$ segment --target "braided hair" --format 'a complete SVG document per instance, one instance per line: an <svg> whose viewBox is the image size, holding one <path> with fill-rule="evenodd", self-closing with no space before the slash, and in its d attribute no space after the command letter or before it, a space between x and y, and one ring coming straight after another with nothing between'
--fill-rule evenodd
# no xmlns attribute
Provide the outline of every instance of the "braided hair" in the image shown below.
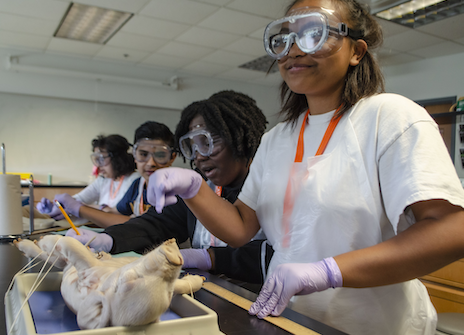
<svg viewBox="0 0 464 335"><path fill-rule="evenodd" d="M254 157L267 123L266 117L257 105L255 100L244 94L230 90L214 93L210 98L192 103L183 110L180 121L177 126L175 132L176 142L189 131L189 126L192 119L198 115L203 117L208 130L219 135L230 148L232 153L235 158L245 158L248 162Z"/></svg>

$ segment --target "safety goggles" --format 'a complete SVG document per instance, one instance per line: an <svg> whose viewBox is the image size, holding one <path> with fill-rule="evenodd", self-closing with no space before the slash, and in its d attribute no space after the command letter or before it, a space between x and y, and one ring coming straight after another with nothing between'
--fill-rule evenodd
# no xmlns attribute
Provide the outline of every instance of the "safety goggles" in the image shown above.
<svg viewBox="0 0 464 335"><path fill-rule="evenodd" d="M112 155L111 153L106 154L102 153L98 152L100 153L94 153L90 155L92 163L97 167L102 167L108 165L110 162Z"/></svg>
<svg viewBox="0 0 464 335"><path fill-rule="evenodd" d="M279 60L288 54L293 44L296 43L301 51L314 57L326 57L337 52L341 49L343 37L347 36L356 39L363 38L362 31L356 31L351 29L336 16L332 10L316 7L304 7L291 10L286 17L274 21L267 25L264 34L264 45L267 53L272 57Z"/></svg>
<svg viewBox="0 0 464 335"><path fill-rule="evenodd" d="M161 165L166 165L170 161L172 157L173 149L165 145L154 144L154 139L145 138L138 141L133 147L133 153L134 159L138 162L148 162L151 156L155 163Z"/></svg>
<svg viewBox="0 0 464 335"><path fill-rule="evenodd" d="M217 154L224 149L224 144L222 138L218 135L212 135L209 131L202 129L198 129L190 132L186 134L179 139L179 146L182 153L184 157L190 160L193 160L195 156L195 150L201 155L206 157Z"/></svg>

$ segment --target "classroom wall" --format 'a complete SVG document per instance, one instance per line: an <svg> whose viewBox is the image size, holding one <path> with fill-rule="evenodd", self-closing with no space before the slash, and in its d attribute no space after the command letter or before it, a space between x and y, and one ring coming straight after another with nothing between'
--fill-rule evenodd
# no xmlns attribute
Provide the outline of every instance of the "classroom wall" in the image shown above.
<svg viewBox="0 0 464 335"><path fill-rule="evenodd" d="M91 179L92 165L89 156L91 152L91 140L99 134L117 133L124 136L132 143L135 129L145 121L152 120L164 123L174 132L183 108L195 101L207 98L218 91L230 89L245 93L254 98L267 117L270 127L276 124L279 105L277 90L278 84L264 86L229 80L213 79L190 75L182 75L179 90L141 85L127 84L54 75L10 71L0 66L0 143L5 143L7 172L33 172L34 178L45 184L48 179L48 174L52 174L52 183L88 183ZM177 74L162 69L142 68L112 62L90 61L86 59L65 57L57 55L28 54L20 57L21 64L47 68L64 69L142 79L163 81ZM10 52L0 49L0 55L3 65ZM188 166L179 158L175 160L174 166ZM18 51L11 52L17 55Z"/></svg>
<svg viewBox="0 0 464 335"><path fill-rule="evenodd" d="M166 124L173 132L181 111L137 106L83 101L59 98L42 97L22 94L0 93L0 141L5 144L7 172L28 172L33 173L35 179L45 183L51 173L53 183L87 183L91 181L92 164L90 158L92 152L91 141L98 135L120 134L128 139L132 144L135 129L147 120L154 120ZM176 159L174 166L184 166L183 159Z"/></svg>

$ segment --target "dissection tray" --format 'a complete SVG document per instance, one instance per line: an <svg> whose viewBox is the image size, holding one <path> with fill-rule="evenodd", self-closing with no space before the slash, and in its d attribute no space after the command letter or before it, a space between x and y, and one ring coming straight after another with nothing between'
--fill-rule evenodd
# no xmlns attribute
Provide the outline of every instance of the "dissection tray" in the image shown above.
<svg viewBox="0 0 464 335"><path fill-rule="evenodd" d="M169 310L161 318L160 322L143 326L121 327L109 327L91 330L79 330L75 320L75 316L65 305L59 292L63 272L50 272L36 290L37 295L24 304L25 299L37 277L36 273L21 274L17 277L11 290L5 294L5 309L8 334L13 335L55 334L62 335L71 334L79 335L128 334L147 335L151 334L190 335L199 335L208 334L215 335L224 334L219 330L217 316L214 311L187 295L178 295L173 297ZM42 306L42 311L36 306Z"/></svg>

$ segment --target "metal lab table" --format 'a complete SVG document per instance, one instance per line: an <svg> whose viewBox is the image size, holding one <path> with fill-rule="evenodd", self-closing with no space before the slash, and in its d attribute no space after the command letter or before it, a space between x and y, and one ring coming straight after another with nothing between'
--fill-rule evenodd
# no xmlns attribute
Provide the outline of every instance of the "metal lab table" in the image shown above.
<svg viewBox="0 0 464 335"><path fill-rule="evenodd" d="M289 334L288 332L268 322L249 315L247 311L212 293L206 290L202 289L194 294L196 299L216 312L218 316L218 321L220 330L227 335L279 335ZM27 264L28 260L15 246L8 242L0 240L0 292L3 300L3 298L12 278L23 266ZM287 318L318 333L326 335L340 335L344 333L302 315L287 308L282 315ZM191 273L199 274L205 276L207 280L236 294L251 301L255 300L258 295L232 283L210 274L206 272L198 271L188 271ZM0 334L6 334L5 309L4 304L1 304L0 317ZM33 269L32 272L38 271Z"/></svg>

